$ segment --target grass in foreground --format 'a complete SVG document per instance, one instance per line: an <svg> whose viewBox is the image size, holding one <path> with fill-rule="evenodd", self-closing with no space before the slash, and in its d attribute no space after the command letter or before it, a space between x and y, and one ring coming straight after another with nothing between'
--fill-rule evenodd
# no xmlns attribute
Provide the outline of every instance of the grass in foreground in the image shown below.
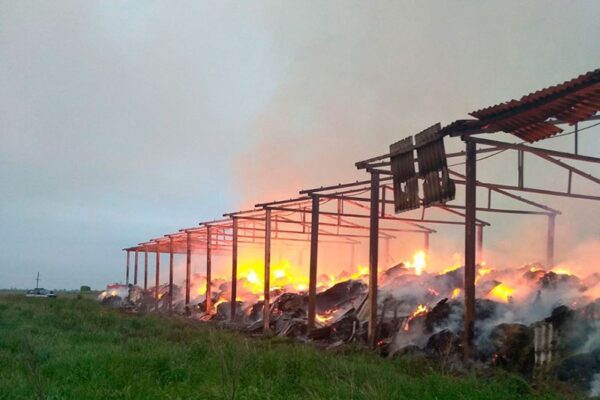
<svg viewBox="0 0 600 400"><path fill-rule="evenodd" d="M14 296L0 296L0 399L305 399L560 399L564 396L550 392L534 392L521 378L506 374L455 376L441 372L420 361L400 360L385 360L372 353L358 349L347 349L340 353L323 352L306 345L275 339L264 340L248 338L236 333L198 325L182 319L148 315L129 315L102 307L89 299L66 298L50 299L32 299Z"/></svg>

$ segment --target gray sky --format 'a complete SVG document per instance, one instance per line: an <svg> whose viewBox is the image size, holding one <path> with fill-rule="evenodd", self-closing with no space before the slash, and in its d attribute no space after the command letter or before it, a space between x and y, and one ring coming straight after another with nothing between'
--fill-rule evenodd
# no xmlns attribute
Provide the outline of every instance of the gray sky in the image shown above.
<svg viewBox="0 0 600 400"><path fill-rule="evenodd" d="M570 78L600 66L600 3L593 1L553 1L317 2L51 1L0 1L0 282L0 287L30 287L38 270L44 287L59 288L89 284L97 288L123 278L124 255L119 249L263 200L294 196L298 189L363 177L353 166L354 161L384 152L390 143L439 121L446 124L472 111ZM586 202L585 206L564 204L580 224L567 225L563 248L582 238L598 238L598 207ZM497 251L511 246L510 225L498 220ZM583 139L591 153L600 154L598 135L594 133ZM556 180L544 167L536 167L539 180ZM502 168L490 168L491 177L503 178Z"/></svg>

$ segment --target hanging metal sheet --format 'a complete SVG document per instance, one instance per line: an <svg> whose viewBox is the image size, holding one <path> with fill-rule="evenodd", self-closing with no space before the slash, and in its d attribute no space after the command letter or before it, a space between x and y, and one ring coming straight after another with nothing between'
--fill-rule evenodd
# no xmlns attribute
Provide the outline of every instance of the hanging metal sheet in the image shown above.
<svg viewBox="0 0 600 400"><path fill-rule="evenodd" d="M417 149L419 170L419 177L424 178L423 187L424 194L423 203L424 206L443 203L454 199L456 190L454 182L449 176L443 138L440 134L441 127L439 123L428 128L415 136L415 144Z"/></svg>
<svg viewBox="0 0 600 400"><path fill-rule="evenodd" d="M413 147L413 137L411 136L390 145L390 154L396 154L391 157L391 170L393 174L394 198L395 212L397 213L413 209L419 208L418 178L415 169Z"/></svg>

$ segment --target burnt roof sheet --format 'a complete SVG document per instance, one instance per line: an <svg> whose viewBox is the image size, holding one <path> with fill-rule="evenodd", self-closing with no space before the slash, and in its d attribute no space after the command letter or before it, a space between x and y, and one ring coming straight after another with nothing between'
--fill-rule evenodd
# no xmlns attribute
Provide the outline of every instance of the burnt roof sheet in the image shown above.
<svg viewBox="0 0 600 400"><path fill-rule="evenodd" d="M526 95L517 100L513 100L471 112L470 115L480 120L482 128L499 130L511 133L528 142L532 142L550 137L562 131L559 127L546 121L551 118L573 124L591 117L600 110L600 69L596 69L564 83L548 87Z"/></svg>

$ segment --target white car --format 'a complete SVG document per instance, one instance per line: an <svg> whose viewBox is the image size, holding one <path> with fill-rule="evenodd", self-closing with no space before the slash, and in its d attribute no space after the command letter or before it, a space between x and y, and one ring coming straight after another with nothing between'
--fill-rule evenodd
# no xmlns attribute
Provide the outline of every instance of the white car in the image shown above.
<svg viewBox="0 0 600 400"><path fill-rule="evenodd" d="M35 288L37 289L28 290L26 293L26 297L36 297L51 298L55 298L56 294L51 290L47 290L43 288Z"/></svg>

